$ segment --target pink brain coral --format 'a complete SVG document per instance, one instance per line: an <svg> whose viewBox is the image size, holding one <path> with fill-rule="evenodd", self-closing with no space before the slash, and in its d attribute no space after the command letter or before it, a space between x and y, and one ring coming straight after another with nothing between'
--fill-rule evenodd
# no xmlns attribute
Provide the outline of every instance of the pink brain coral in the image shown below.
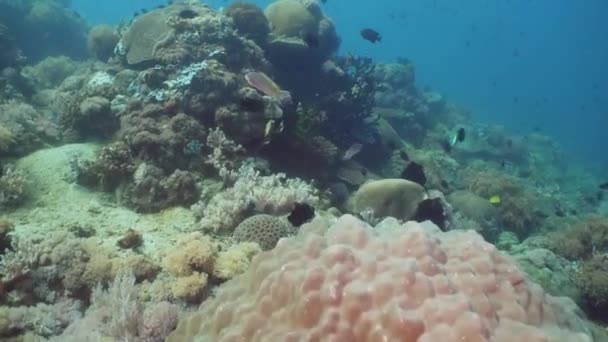
<svg viewBox="0 0 608 342"><path fill-rule="evenodd" d="M386 221L372 230L356 218L347 215L339 218L325 234L310 233L295 239L281 240L277 247L256 257L246 273L222 285L214 298L203 304L197 313L181 322L168 341L295 341L416 341L421 342L480 341L569 341L592 341L591 337L576 330L584 330L577 316L557 299L545 294L539 286L528 281L512 261L475 233L460 231L440 232L435 226L410 222L402 226Z"/></svg>

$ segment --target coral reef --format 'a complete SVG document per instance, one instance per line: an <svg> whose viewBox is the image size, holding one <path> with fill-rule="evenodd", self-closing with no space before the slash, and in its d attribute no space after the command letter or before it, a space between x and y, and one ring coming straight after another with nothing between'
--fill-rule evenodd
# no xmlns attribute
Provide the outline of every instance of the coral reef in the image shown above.
<svg viewBox="0 0 608 342"><path fill-rule="evenodd" d="M283 339L338 340L526 340L603 341L607 331L590 326L572 301L551 297L567 295L593 319L601 320L608 306L606 258L608 243L607 218L589 215L603 211L607 200L596 178L568 164L558 144L541 134L517 135L498 125L476 123L470 110L451 104L441 92L417 86L415 64L404 58L387 64L341 52L335 26L316 0L276 0L263 10L253 3L234 2L220 11L198 1L178 1L139 11L133 19L116 27L101 24L89 29L67 0L0 0L0 340L141 341L233 340L270 341ZM304 225L294 219L303 208L314 220ZM522 270L495 248L513 255ZM261 87L252 75L257 75L273 87ZM415 166L419 172L414 179L409 171ZM289 93L290 102L277 95Z"/></svg>
<svg viewBox="0 0 608 342"><path fill-rule="evenodd" d="M48 56L66 55L75 58L86 58L86 23L76 12L66 6L62 1L54 0L45 1L39 0L27 1L4 1L0 4L2 8L0 16L0 21L6 23L9 31L12 35L15 43L29 61L38 61Z"/></svg>
<svg viewBox="0 0 608 342"><path fill-rule="evenodd" d="M463 336L468 339L490 339L496 341L527 340L536 338L555 341L591 341L590 332L582 323L577 311L563 306L562 299L546 295L539 286L528 281L512 262L474 233L458 231L441 234L435 226L411 223L402 228L390 220L375 228L381 232L374 234L359 220L345 215L332 225L327 233L290 240L257 257L241 279L227 282L198 312L180 321L177 328L168 338L168 342L201 339L227 341L239 336L252 341L288 338L363 341L368 339L435 341L439 339L456 339ZM337 286L340 296L332 296Z"/></svg>

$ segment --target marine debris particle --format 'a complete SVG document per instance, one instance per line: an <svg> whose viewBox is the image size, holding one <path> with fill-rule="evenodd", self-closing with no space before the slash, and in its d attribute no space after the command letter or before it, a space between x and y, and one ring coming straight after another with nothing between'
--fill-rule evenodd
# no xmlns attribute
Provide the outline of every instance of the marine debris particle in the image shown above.
<svg viewBox="0 0 608 342"><path fill-rule="evenodd" d="M376 31L370 28L365 28L360 31L360 33L361 37L366 40L372 43L381 42L382 38L382 37L379 32Z"/></svg>
<svg viewBox="0 0 608 342"><path fill-rule="evenodd" d="M245 79L249 85L268 96L272 97L279 101L281 104L286 105L290 104L292 101L291 95L289 91L282 90L276 83L265 74L262 72L253 71L255 72L249 72L245 74Z"/></svg>
<svg viewBox="0 0 608 342"><path fill-rule="evenodd" d="M424 169L422 165L412 161L410 162L400 176L404 179L412 181L424 186L427 180L426 175L425 177Z"/></svg>
<svg viewBox="0 0 608 342"><path fill-rule="evenodd" d="M288 220L293 226L298 227L312 219L315 215L315 211L313 207L306 203L294 203L294 208L287 218Z"/></svg>

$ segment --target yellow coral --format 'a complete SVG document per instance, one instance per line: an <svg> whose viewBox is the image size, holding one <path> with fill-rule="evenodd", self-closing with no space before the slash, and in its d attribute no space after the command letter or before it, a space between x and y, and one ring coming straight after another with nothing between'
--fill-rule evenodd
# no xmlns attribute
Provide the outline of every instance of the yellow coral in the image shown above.
<svg viewBox="0 0 608 342"><path fill-rule="evenodd" d="M172 290L174 297L178 299L183 300L190 303L197 303L201 302L204 298L207 292L208 278L207 274L203 273L194 273L190 275L178 278L173 285Z"/></svg>
<svg viewBox="0 0 608 342"><path fill-rule="evenodd" d="M217 245L212 241L210 237L197 232L193 232L179 238L174 248L168 252L164 259L164 265L167 271L177 276L186 276L190 275L194 272L204 272L210 274L212 273L215 259L217 252Z"/></svg>
<svg viewBox="0 0 608 342"><path fill-rule="evenodd" d="M220 253L217 258L216 261L213 275L219 279L226 280L233 278L233 277L242 273L249 267L250 262L253 257L262 251L260 247L257 243L249 242L244 242L232 246L227 250Z"/></svg>

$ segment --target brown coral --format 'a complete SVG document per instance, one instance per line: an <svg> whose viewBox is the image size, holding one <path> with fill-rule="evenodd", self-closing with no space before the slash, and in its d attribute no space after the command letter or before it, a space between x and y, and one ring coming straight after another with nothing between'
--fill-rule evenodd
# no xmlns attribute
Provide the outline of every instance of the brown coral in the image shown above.
<svg viewBox="0 0 608 342"><path fill-rule="evenodd" d="M593 253L604 253L608 252L608 218L595 217L591 217L568 228L554 233L550 237L549 244L549 248L556 253L570 260L586 260L592 257Z"/></svg>
<svg viewBox="0 0 608 342"><path fill-rule="evenodd" d="M232 4L225 10L225 14L231 18L238 32L247 38L251 39L261 46L263 46L270 32L269 24L262 10L255 4L239 1L238 1Z"/></svg>
<svg viewBox="0 0 608 342"><path fill-rule="evenodd" d="M608 255L597 255L584 262L575 277L575 283L581 290L583 295L582 304L586 312L591 314L595 318L606 320L605 313L608 308Z"/></svg>
<svg viewBox="0 0 608 342"><path fill-rule="evenodd" d="M234 238L239 242L257 242L263 250L269 250L275 247L279 239L290 235L294 233L294 228L287 222L280 218L269 215L259 214L248 218L238 225L233 234Z"/></svg>
<svg viewBox="0 0 608 342"><path fill-rule="evenodd" d="M539 226L538 217L536 216L537 198L531 193L525 189L525 187L518 179L495 172L482 171L474 174L469 180L469 190L478 195L489 200L489 198L496 195L500 197L501 201L497 208L497 222L506 229L516 233L520 239L522 239L532 234Z"/></svg>

